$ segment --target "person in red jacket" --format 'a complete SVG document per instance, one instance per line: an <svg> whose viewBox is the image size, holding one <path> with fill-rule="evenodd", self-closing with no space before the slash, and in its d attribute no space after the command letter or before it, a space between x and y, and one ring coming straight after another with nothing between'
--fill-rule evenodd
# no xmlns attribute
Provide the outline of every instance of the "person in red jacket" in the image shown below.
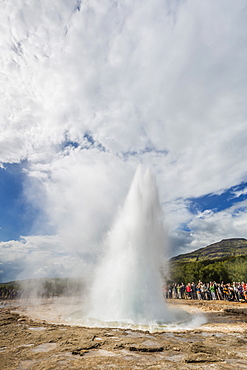
<svg viewBox="0 0 247 370"><path fill-rule="evenodd" d="M185 288L186 292L186 294L189 299L192 299L192 290L191 285L189 282L186 286L186 290Z"/></svg>

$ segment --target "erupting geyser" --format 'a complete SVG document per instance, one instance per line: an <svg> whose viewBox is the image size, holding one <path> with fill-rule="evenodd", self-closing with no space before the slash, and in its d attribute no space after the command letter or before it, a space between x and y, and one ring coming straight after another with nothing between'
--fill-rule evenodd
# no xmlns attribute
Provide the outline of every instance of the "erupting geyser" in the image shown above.
<svg viewBox="0 0 247 370"><path fill-rule="evenodd" d="M164 300L162 289L162 280L160 269L166 243L156 182L149 169L145 170L140 166L137 170L124 204L118 215L112 228L106 237L105 246L105 254L97 271L91 294L91 305L90 318L109 323L115 322L136 325L151 325L157 323L167 323L174 320L173 314L168 309Z"/></svg>

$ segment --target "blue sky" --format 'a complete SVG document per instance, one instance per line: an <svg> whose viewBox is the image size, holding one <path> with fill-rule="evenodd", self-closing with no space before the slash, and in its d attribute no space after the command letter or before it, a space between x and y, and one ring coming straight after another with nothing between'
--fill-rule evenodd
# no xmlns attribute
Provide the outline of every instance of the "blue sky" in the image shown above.
<svg viewBox="0 0 247 370"><path fill-rule="evenodd" d="M0 241L19 240L21 236L43 233L43 232L50 233L52 228L46 222L44 212L41 207L38 206L36 202L30 200L26 193L29 181L30 181L27 175L27 164L25 161L18 164L5 164L0 170L0 207L1 211L0 216L0 222L1 226L0 233Z"/></svg>
<svg viewBox="0 0 247 370"><path fill-rule="evenodd" d="M36 216L36 210L32 206L25 201L23 190L25 175L23 170L24 166L19 164L8 164L6 167L0 168L0 207L1 211L0 216L0 225L1 223L0 235L1 241L6 241L14 239L19 239L20 235L26 235L30 233L31 227Z"/></svg>
<svg viewBox="0 0 247 370"><path fill-rule="evenodd" d="M236 237L247 237L247 114L246 107L247 85L246 76L247 44L246 1L208 0L166 1L162 0L110 1L81 2L68 0L18 0L13 8L7 1L0 4L1 75L0 126L0 280L44 276L62 276L91 271L94 261L102 252L102 242L124 200L138 164L149 166L156 177L168 240L170 256L194 250L225 238Z"/></svg>
<svg viewBox="0 0 247 370"><path fill-rule="evenodd" d="M240 184L232 187L226 190L219 194L207 194L197 198L192 198L188 199L190 203L190 207L189 208L191 212L196 214L199 212L203 212L207 210L213 210L214 212L218 212L222 211L231 207L238 202L242 202L247 199L247 183L244 182Z"/></svg>

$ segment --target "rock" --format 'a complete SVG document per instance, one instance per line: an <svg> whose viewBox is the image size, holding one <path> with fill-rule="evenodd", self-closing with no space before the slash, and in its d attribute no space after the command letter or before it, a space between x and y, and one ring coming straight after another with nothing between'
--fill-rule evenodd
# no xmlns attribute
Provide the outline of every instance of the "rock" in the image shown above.
<svg viewBox="0 0 247 370"><path fill-rule="evenodd" d="M78 355L78 354L82 356L83 355L91 349L95 349L99 347L100 347L101 343L96 343L91 341L87 341L83 343L81 347L72 351L73 356L74 355Z"/></svg>
<svg viewBox="0 0 247 370"><path fill-rule="evenodd" d="M88 350L84 350L81 349L77 350L72 351L72 355L78 355L82 356L86 353L88 353Z"/></svg>
<svg viewBox="0 0 247 370"><path fill-rule="evenodd" d="M133 345L129 347L130 352L131 351L148 352L161 352L165 349L164 348L163 346L153 346L137 345L133 346Z"/></svg>
<svg viewBox="0 0 247 370"><path fill-rule="evenodd" d="M180 351L182 350L178 347L172 347L171 349L174 351Z"/></svg>
<svg viewBox="0 0 247 370"><path fill-rule="evenodd" d="M212 354L216 354L217 351L215 347L213 347L206 345L201 342L197 342L192 344L191 343L189 351L193 353L205 353L210 355Z"/></svg>
<svg viewBox="0 0 247 370"><path fill-rule="evenodd" d="M211 355L203 353L198 353L196 354L191 354L187 356L188 357L184 359L185 363L203 363L218 362L222 361L222 359L215 355Z"/></svg>
<svg viewBox="0 0 247 370"><path fill-rule="evenodd" d="M232 308L226 308L228 309L224 309L224 313L229 314L240 315L247 316L247 308L240 309Z"/></svg>

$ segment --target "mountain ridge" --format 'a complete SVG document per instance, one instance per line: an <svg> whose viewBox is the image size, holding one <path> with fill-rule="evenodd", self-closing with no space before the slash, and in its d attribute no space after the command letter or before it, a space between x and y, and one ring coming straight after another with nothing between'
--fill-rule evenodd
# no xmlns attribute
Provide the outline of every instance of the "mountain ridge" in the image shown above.
<svg viewBox="0 0 247 370"><path fill-rule="evenodd" d="M188 253L178 255L171 258L169 262L191 262L196 261L213 260L217 259L247 255L247 239L243 238L231 238L227 239L222 239L222 240Z"/></svg>

